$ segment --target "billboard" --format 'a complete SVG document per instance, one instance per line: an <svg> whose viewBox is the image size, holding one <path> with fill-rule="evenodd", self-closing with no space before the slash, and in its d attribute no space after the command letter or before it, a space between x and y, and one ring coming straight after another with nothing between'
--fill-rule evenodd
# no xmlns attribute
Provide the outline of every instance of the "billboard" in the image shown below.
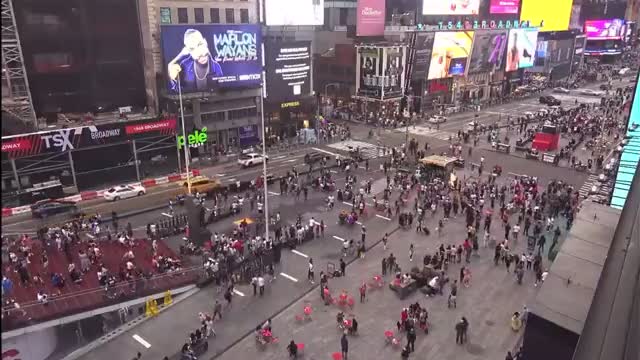
<svg viewBox="0 0 640 360"><path fill-rule="evenodd" d="M574 39L561 39L559 40L549 40L547 48L547 54L550 64L554 65L570 63L572 60L572 55L574 51Z"/></svg>
<svg viewBox="0 0 640 360"><path fill-rule="evenodd" d="M178 82L183 93L192 92L204 92L213 91L223 88L256 87L260 86L262 73L261 42L262 44L260 25L236 25L218 24L214 25L161 25L162 43L162 48L168 79L168 94L178 94Z"/></svg>
<svg viewBox="0 0 640 360"><path fill-rule="evenodd" d="M533 67L535 59L535 54L537 47L537 42L538 30L533 28L526 28L524 29L513 29L509 31L509 36L507 46L507 54L505 71L509 72L524 68Z"/></svg>
<svg viewBox="0 0 640 360"><path fill-rule="evenodd" d="M620 39L622 36L622 30L624 26L624 20L618 19L611 19L609 20L589 20L585 21L584 32L586 35L588 40L597 40Z"/></svg>
<svg viewBox="0 0 640 360"><path fill-rule="evenodd" d="M380 99L400 98L403 95L404 83L405 78L404 67L406 55L406 47L402 46L364 46L358 47L357 66L356 74L357 80L357 92L358 96Z"/></svg>
<svg viewBox="0 0 640 360"><path fill-rule="evenodd" d="M423 15L479 15L480 0L422 0L423 7L422 12Z"/></svg>
<svg viewBox="0 0 640 360"><path fill-rule="evenodd" d="M466 67L467 61L471 52L474 33L473 31L453 31L449 32L437 32L435 36L432 54L428 74L428 80L451 77L455 74L450 73L451 69L459 70L460 66Z"/></svg>
<svg viewBox="0 0 640 360"><path fill-rule="evenodd" d="M545 66L548 47L548 41L539 39L537 43L536 51L535 55L534 66Z"/></svg>
<svg viewBox="0 0 640 360"><path fill-rule="evenodd" d="M267 98L277 102L293 100L301 96L305 96L311 93L311 41L293 41L291 42L270 42L266 44L266 82Z"/></svg>
<svg viewBox="0 0 640 360"><path fill-rule="evenodd" d="M384 35L385 21L385 0L358 0L357 7L357 13L356 36L377 36Z"/></svg>
<svg viewBox="0 0 640 360"><path fill-rule="evenodd" d="M153 137L176 135L177 123L176 118L165 118L167 119L151 120L129 121L122 123L117 123L51 130L28 134L4 137L2 139L1 152L11 158L19 158L44 154L50 154L61 153L65 151L123 142L125 141Z"/></svg>
<svg viewBox="0 0 640 360"><path fill-rule="evenodd" d="M474 37L472 54L468 66L468 73L471 74L496 71L502 68L504 60L504 56L507 42L507 31L477 31Z"/></svg>
<svg viewBox="0 0 640 360"><path fill-rule="evenodd" d="M568 29L572 10L573 0L523 0L520 15L520 21L530 21L531 24L539 24L543 21L543 26L538 30L543 31L563 31Z"/></svg>
<svg viewBox="0 0 640 360"><path fill-rule="evenodd" d="M287 26L310 25L324 25L324 0L264 0L266 23L267 26Z"/></svg>
<svg viewBox="0 0 640 360"><path fill-rule="evenodd" d="M517 14L519 10L520 0L491 0L489 9L491 14Z"/></svg>
<svg viewBox="0 0 640 360"><path fill-rule="evenodd" d="M432 50L434 41L435 33L431 32L427 32L425 33L419 33L416 35L416 39L414 51L414 63L412 71L412 80L418 81L426 79L429 67L429 63L431 59Z"/></svg>

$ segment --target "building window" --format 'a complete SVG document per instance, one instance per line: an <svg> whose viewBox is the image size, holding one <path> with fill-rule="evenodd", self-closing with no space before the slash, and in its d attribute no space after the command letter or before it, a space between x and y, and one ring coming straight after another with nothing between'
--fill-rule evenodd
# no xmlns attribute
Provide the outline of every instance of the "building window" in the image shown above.
<svg viewBox="0 0 640 360"><path fill-rule="evenodd" d="M345 26L347 25L348 13L348 9L346 8L340 8L339 11L339 25L341 26Z"/></svg>
<svg viewBox="0 0 640 360"><path fill-rule="evenodd" d="M217 24L220 23L220 12L218 8L211 8L210 11L210 22L213 23Z"/></svg>
<svg viewBox="0 0 640 360"><path fill-rule="evenodd" d="M240 22L243 23L249 23L249 13L248 9L240 9Z"/></svg>
<svg viewBox="0 0 640 360"><path fill-rule="evenodd" d="M188 10L187 8L178 8L178 22L181 23L189 23Z"/></svg>
<svg viewBox="0 0 640 360"><path fill-rule="evenodd" d="M243 109L231 110L228 112L228 116L229 120L234 120L248 118L257 116L257 108L253 107L254 108L247 108Z"/></svg>
<svg viewBox="0 0 640 360"><path fill-rule="evenodd" d="M204 13L202 8L194 8L194 11L195 23L204 23Z"/></svg>
<svg viewBox="0 0 640 360"><path fill-rule="evenodd" d="M216 112L212 113L202 114L201 117L202 121L224 121L225 119L225 112Z"/></svg>
<svg viewBox="0 0 640 360"><path fill-rule="evenodd" d="M225 11L226 23L231 24L235 23L234 9L225 9Z"/></svg>
<svg viewBox="0 0 640 360"><path fill-rule="evenodd" d="M161 7L160 10L160 20L161 24L171 24L171 9L167 7Z"/></svg>

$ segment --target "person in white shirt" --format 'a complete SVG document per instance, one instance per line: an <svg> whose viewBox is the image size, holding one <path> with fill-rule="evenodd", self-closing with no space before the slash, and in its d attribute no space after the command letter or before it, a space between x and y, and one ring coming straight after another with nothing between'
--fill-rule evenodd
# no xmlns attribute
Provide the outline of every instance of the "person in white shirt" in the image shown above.
<svg viewBox="0 0 640 360"><path fill-rule="evenodd" d="M264 277L260 276L257 279L258 286L259 288L259 292L260 296L263 296L264 294L265 281Z"/></svg>
<svg viewBox="0 0 640 360"><path fill-rule="evenodd" d="M312 284L316 283L314 281L314 268L313 259L311 258L309 258L308 271L308 279Z"/></svg>

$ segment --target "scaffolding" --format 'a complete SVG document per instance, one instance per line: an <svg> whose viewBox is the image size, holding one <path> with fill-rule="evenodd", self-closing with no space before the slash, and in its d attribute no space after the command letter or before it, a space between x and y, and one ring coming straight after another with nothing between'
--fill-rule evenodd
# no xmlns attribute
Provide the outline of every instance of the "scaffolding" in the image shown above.
<svg viewBox="0 0 640 360"><path fill-rule="evenodd" d="M37 128L36 118L30 91L21 48L20 41L13 8L12 0L1 0L1 34L2 56L2 111L18 118L32 127Z"/></svg>

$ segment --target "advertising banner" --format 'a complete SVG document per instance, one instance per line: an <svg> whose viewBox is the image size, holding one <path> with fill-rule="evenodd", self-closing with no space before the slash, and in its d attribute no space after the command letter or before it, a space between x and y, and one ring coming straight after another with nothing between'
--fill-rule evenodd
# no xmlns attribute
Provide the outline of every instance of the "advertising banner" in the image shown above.
<svg viewBox="0 0 640 360"><path fill-rule="evenodd" d="M267 26L291 26L314 25L324 25L324 0L264 0L266 23Z"/></svg>
<svg viewBox="0 0 640 360"><path fill-rule="evenodd" d="M519 10L520 0L490 0L490 14L517 14Z"/></svg>
<svg viewBox="0 0 640 360"><path fill-rule="evenodd" d="M266 74L267 98L272 101L280 102L293 100L302 96L308 96L311 92L311 42L307 41L294 41L292 42L270 42L266 44L266 65L267 69Z"/></svg>
<svg viewBox="0 0 640 360"><path fill-rule="evenodd" d="M255 144L259 142L258 128L257 125L249 125L247 126L242 126L238 128L239 132L239 140L240 146L247 146Z"/></svg>
<svg viewBox="0 0 640 360"><path fill-rule="evenodd" d="M382 48L359 48L358 54L359 72L359 86L358 95L363 96L381 98L381 86L382 64Z"/></svg>
<svg viewBox="0 0 640 360"><path fill-rule="evenodd" d="M622 35L621 32L624 24L624 20L618 19L612 19L610 20L589 20L585 21L584 32L588 40L600 40L617 39L621 39Z"/></svg>
<svg viewBox="0 0 640 360"><path fill-rule="evenodd" d="M356 36L379 36L384 35L385 21L385 0L358 0L357 7L357 13Z"/></svg>
<svg viewBox="0 0 640 360"><path fill-rule="evenodd" d="M416 39L414 51L414 63L412 73L412 80L416 81L421 80L425 80L428 73L429 65L431 57L435 34L432 31L427 33L418 33Z"/></svg>
<svg viewBox="0 0 640 360"><path fill-rule="evenodd" d="M524 68L533 67L535 59L535 54L537 47L537 42L538 30L533 28L529 28L527 29L514 29L510 30L507 46L507 57L505 71L509 72Z"/></svg>
<svg viewBox="0 0 640 360"><path fill-rule="evenodd" d="M423 0L422 5L423 3L422 14L425 15L479 15L480 0Z"/></svg>
<svg viewBox="0 0 640 360"><path fill-rule="evenodd" d="M507 42L507 31L477 31L474 38L472 54L468 66L468 74L474 74L486 72L493 72L502 68L505 55L505 51Z"/></svg>
<svg viewBox="0 0 640 360"><path fill-rule="evenodd" d="M15 136L3 137L1 149L9 158L19 158L44 154L62 153L66 151L108 144L113 144L130 140L154 137L176 135L177 123L176 117L159 120L152 120L130 121L123 123L117 123L77 127L73 128L59 129Z"/></svg>
<svg viewBox="0 0 640 360"><path fill-rule="evenodd" d="M460 73L460 67L466 68L467 62L471 52L474 33L473 31L452 31L450 32L437 32L435 36L433 49L428 74L428 79L439 79L453 76L452 69L456 73Z"/></svg>
<svg viewBox="0 0 640 360"><path fill-rule="evenodd" d="M404 85L404 58L405 48L399 47L386 47L382 49L385 61L384 65L385 67L384 75L382 80L383 86L383 92L382 94L384 99L397 98L402 97Z"/></svg>
<svg viewBox="0 0 640 360"><path fill-rule="evenodd" d="M563 31L568 29L572 10L573 0L522 0L522 5L520 15L520 21L528 21L532 24L537 24L544 23L538 31Z"/></svg>
<svg viewBox="0 0 640 360"><path fill-rule="evenodd" d="M548 42L549 41L545 40L538 39L537 44L534 63L534 66L545 66L548 46Z"/></svg>
<svg viewBox="0 0 640 360"><path fill-rule="evenodd" d="M162 43L162 48L168 81L168 94L178 94L178 82L183 93L196 92L207 92L225 88L260 87L262 73L261 36L261 29L259 25L248 24L238 25L218 24L214 25L161 25Z"/></svg>
<svg viewBox="0 0 640 360"><path fill-rule="evenodd" d="M548 43L547 53L548 55L550 64L553 65L564 64L571 63L572 59L572 55L574 50L574 39L562 39L560 40L550 40Z"/></svg>

